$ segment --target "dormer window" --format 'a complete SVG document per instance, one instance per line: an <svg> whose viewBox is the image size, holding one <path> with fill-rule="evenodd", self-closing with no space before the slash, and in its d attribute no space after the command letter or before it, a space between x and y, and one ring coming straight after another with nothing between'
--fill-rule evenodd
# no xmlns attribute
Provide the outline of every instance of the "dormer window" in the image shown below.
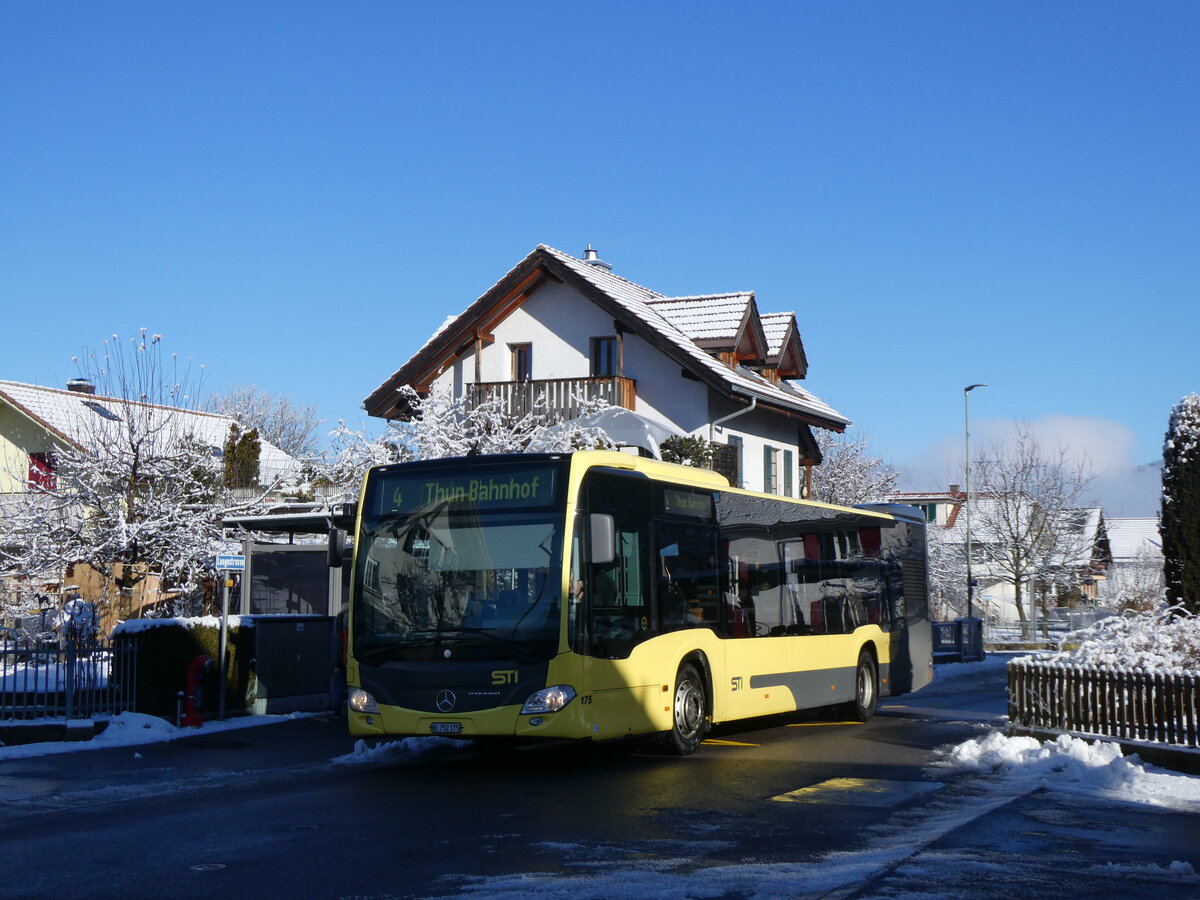
<svg viewBox="0 0 1200 900"><path fill-rule="evenodd" d="M522 344L510 344L512 367L512 380L516 382L526 382L532 380L532 346L528 343Z"/></svg>
<svg viewBox="0 0 1200 900"><path fill-rule="evenodd" d="M591 337L591 362L590 373L592 377L609 377L617 375L617 340L615 336Z"/></svg>

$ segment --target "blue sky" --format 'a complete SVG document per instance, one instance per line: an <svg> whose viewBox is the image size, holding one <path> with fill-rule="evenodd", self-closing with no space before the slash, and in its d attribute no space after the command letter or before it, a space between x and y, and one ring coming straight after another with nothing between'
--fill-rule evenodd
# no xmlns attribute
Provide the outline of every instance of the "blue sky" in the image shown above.
<svg viewBox="0 0 1200 900"><path fill-rule="evenodd" d="M987 381L971 398L973 442L1024 420L1080 447L1112 473L1158 459L1170 406L1200 387L1195 356L1200 276L1200 6L1193 3L378 3L0 3L0 297L13 325L0 377L54 386L66 382L79 349L144 326L164 335L167 347L204 363L210 390L252 383L356 424L361 400L415 351L448 314L462 309L541 242L578 255L591 242L622 276L670 295L754 289L762 311L795 310L811 365L807 386L861 426L878 453L910 468L910 488L944 486L961 464L962 386ZM1153 514L1120 501L1119 514Z"/></svg>

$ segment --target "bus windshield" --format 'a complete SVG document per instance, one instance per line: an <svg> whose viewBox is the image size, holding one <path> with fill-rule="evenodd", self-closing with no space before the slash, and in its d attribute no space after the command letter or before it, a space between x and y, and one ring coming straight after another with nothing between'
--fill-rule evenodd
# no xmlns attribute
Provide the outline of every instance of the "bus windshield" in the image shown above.
<svg viewBox="0 0 1200 900"><path fill-rule="evenodd" d="M547 659L558 650L563 515L553 509L556 469L542 466L542 472L522 469L516 477L491 472L428 476L412 471L389 478L386 469L367 488L367 508L358 539L354 617L354 655L360 662L377 665L394 660L450 658L532 661ZM509 504L499 492L502 487L516 498ZM541 491L547 492L544 505L536 502ZM523 485L535 495L521 497Z"/></svg>

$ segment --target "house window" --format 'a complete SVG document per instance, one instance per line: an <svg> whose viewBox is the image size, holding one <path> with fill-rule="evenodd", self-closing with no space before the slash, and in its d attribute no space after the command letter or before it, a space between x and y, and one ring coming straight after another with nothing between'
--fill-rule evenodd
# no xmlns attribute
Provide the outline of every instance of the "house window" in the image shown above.
<svg viewBox="0 0 1200 900"><path fill-rule="evenodd" d="M777 461L779 450L767 444L763 449L763 491L770 494L776 493L779 482L777 474Z"/></svg>
<svg viewBox="0 0 1200 900"><path fill-rule="evenodd" d="M745 483L743 465L743 439L739 436L730 435L728 438L728 445L733 448L736 454L736 471L734 485L736 487L744 487Z"/></svg>
<svg viewBox="0 0 1200 900"><path fill-rule="evenodd" d="M608 377L617 375L617 342L615 336L591 337L591 377Z"/></svg>
<svg viewBox="0 0 1200 900"><path fill-rule="evenodd" d="M57 488L57 480L53 465L53 461L49 453L29 453L28 484L30 490L42 490L51 491Z"/></svg>
<svg viewBox="0 0 1200 900"><path fill-rule="evenodd" d="M531 344L510 344L510 348L512 360L512 380L518 382L526 382L532 380L532 349Z"/></svg>

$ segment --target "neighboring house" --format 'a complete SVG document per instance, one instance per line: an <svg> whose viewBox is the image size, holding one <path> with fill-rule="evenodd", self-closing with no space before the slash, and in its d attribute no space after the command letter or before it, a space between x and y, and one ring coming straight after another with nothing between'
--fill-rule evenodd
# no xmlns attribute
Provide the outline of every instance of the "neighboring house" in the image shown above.
<svg viewBox="0 0 1200 900"><path fill-rule="evenodd" d="M104 421L116 421L126 401L97 395L91 382L80 378L68 383L67 391L8 381L0 381L0 494L23 493L33 486L53 490L56 486L53 462L55 452L70 446L82 449L101 432ZM196 439L212 447L215 456L220 456L235 420L231 417L182 409L136 403L152 429L169 417L172 421L172 434L192 434ZM261 440L259 484L267 485L299 472L299 462L267 441Z"/></svg>
<svg viewBox="0 0 1200 900"><path fill-rule="evenodd" d="M953 528L961 511L965 495L957 484L951 484L946 492L912 492L891 494L886 498L888 502L912 505L922 510L928 524Z"/></svg>
<svg viewBox="0 0 1200 900"><path fill-rule="evenodd" d="M573 397L599 398L635 413L653 430L705 438L719 449L720 469L737 485L797 497L809 494L811 467L822 459L810 428L843 431L850 421L798 384L807 374L807 360L793 313L760 314L753 292L671 298L621 278L589 248L583 260L541 245L459 315L450 317L426 344L363 402L370 416L405 419L412 415L399 389L409 385L422 395L441 389L478 401L499 395L518 414L540 399L548 403L553 416L574 418Z"/></svg>

